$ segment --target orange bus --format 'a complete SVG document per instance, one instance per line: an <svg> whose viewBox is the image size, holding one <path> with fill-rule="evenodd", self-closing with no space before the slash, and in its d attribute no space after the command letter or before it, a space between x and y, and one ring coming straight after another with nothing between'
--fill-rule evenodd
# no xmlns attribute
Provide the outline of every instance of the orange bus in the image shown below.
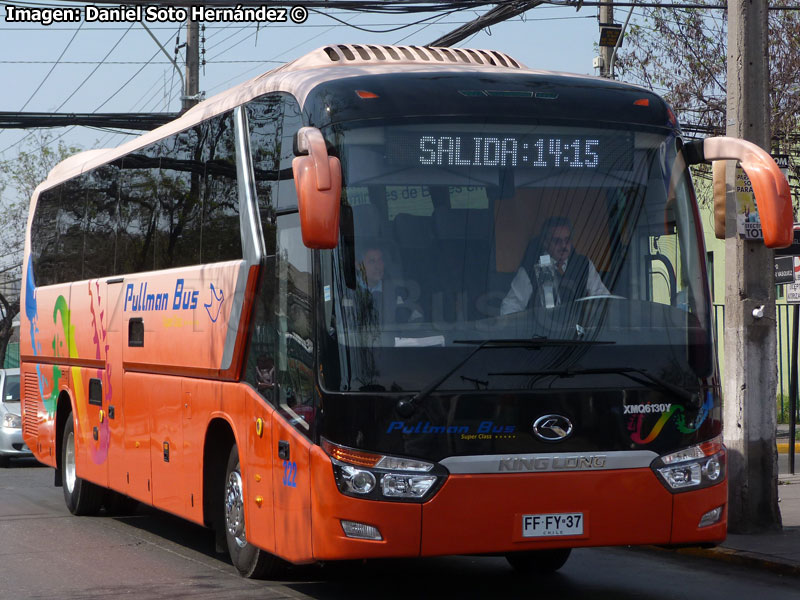
<svg viewBox="0 0 800 600"><path fill-rule="evenodd" d="M560 568L573 547L644 544L713 544L725 538L727 492L718 377L702 230L687 164L738 158L753 180L767 245L786 246L792 239L788 185L769 156L752 144L723 137L685 144L670 106L650 91L614 81L531 70L501 52L447 48L342 45L325 47L201 103L176 120L117 148L87 151L58 164L33 194L26 236L21 329L23 437L39 461L53 467L71 513L87 516L128 497L209 527L242 576L269 577L285 562L488 553L506 555L514 568L544 572Z"/></svg>

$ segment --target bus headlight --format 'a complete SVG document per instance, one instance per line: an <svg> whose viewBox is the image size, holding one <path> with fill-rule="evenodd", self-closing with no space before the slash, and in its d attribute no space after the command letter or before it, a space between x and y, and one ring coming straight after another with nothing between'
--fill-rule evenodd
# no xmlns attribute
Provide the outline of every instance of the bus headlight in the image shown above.
<svg viewBox="0 0 800 600"><path fill-rule="evenodd" d="M321 445L324 451L330 456L337 485L341 493L350 496L377 500L423 502L430 497L446 478L448 473L444 467L433 463L416 459L383 455L344 447L323 439Z"/></svg>
<svg viewBox="0 0 800 600"><path fill-rule="evenodd" d="M437 481L437 476L388 473L382 476L381 481L382 491L384 496L402 498L423 498Z"/></svg>
<svg viewBox="0 0 800 600"><path fill-rule="evenodd" d="M356 494L362 495L370 493L374 489L376 482L376 478L370 471L353 467L348 465L340 465L340 477L336 479L341 481L340 490L343 486L346 490Z"/></svg>
<svg viewBox="0 0 800 600"><path fill-rule="evenodd" d="M720 436L709 441L672 453L660 457L653 461L651 467L668 490L675 493L700 489L714 485L723 481L725 477L725 467L726 451Z"/></svg>

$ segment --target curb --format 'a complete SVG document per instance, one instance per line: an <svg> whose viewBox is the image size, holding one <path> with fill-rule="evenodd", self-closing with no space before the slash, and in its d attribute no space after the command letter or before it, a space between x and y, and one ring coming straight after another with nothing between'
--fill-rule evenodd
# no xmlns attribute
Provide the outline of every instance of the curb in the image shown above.
<svg viewBox="0 0 800 600"><path fill-rule="evenodd" d="M787 441L786 443L777 443L777 449L778 453L783 454L788 454L790 445ZM795 442L795 453L800 453L800 442Z"/></svg>
<svg viewBox="0 0 800 600"><path fill-rule="evenodd" d="M669 552L689 556L704 558L768 571L777 574L796 577L800 577L800 564L783 558L728 548L721 546L709 549L699 548L668 548L653 546L645 547L656 551Z"/></svg>

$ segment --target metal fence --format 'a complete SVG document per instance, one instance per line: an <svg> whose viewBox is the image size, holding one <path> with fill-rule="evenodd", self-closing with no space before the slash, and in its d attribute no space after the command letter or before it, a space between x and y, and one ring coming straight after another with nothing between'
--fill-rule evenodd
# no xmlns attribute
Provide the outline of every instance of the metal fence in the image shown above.
<svg viewBox="0 0 800 600"><path fill-rule="evenodd" d="M778 420L782 422L788 422L790 377L791 365L790 359L791 345L791 334L793 322L793 315L792 304L776 304L777 364L778 376L776 396L778 415ZM713 304L713 311L714 324L717 342L717 349L722 377L724 377L724 354L723 341L725 304Z"/></svg>

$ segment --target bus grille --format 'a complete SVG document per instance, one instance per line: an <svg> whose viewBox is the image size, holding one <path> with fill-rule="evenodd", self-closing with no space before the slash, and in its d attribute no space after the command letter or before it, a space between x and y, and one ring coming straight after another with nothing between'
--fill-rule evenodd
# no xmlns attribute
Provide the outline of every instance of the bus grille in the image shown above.
<svg viewBox="0 0 800 600"><path fill-rule="evenodd" d="M38 436L38 406L40 402L39 392L38 377L36 373L25 373L24 386L24 393L22 396L23 428L23 435L28 436Z"/></svg>
<svg viewBox="0 0 800 600"><path fill-rule="evenodd" d="M447 47L399 46L381 45L341 44L324 47L324 51L328 56L331 62L350 63L418 63L441 64L447 63L492 66L520 69L525 67L505 53L492 50L483 50Z"/></svg>

